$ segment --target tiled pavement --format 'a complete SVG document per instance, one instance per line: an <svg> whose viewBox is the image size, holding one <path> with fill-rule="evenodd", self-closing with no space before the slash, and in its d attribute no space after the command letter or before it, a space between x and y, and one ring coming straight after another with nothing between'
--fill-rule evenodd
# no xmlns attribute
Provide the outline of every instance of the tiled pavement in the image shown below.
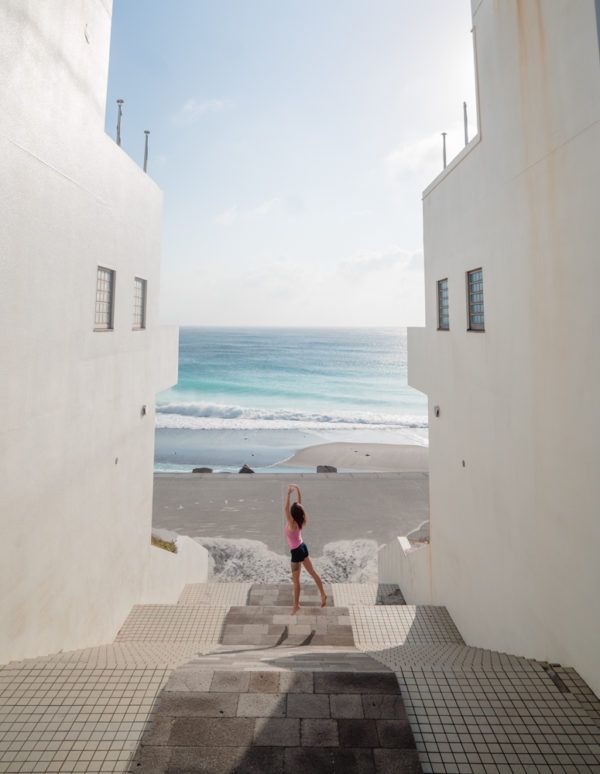
<svg viewBox="0 0 600 774"><path fill-rule="evenodd" d="M289 717L294 680L311 702L306 675L322 674L379 673L389 667L396 675L423 769L441 774L487 772L600 772L600 702L573 669L466 646L444 608L403 606L399 591L371 585L331 584L328 601L347 609L357 647L338 645L292 647L289 641L276 647L218 645L229 610L251 600L263 607L285 606L292 600L289 586L250 589L250 584L197 584L186 589L179 602L187 615L162 605L134 609L114 644L0 666L0 771L126 772L163 686L169 685L168 693L234 693L214 690L192 674L224 672L279 673L279 694L249 689L237 692L236 714L226 719L244 722L245 733L264 744L239 751L229 748L229 769L205 759L203 770L268 771L267 764L298 768L298 755L310 769L344 772L397 771L402 757L392 748L366 747L367 754L354 754L352 747L308 747L312 740L331 741L335 720L338 740L348 739L338 722L361 719L335 717L340 700L334 692L318 694L317 704L329 699L329 718ZM278 714L285 708L284 716L263 715L266 731L259 730L258 716L237 715L242 694L242 713L257 700L249 694L275 696ZM297 725L278 721L297 720L300 745L287 749L267 742ZM169 771L193 771L185 765L186 747L179 746ZM377 735L364 731L372 743L383 743L376 725ZM319 605L316 589L306 603ZM359 710L355 697L346 706ZM399 607L382 605L395 599Z"/></svg>
<svg viewBox="0 0 600 774"><path fill-rule="evenodd" d="M401 592L397 585L391 584L364 583L360 584L356 583L334 583L333 590L334 604L339 607L365 606L369 607L377 605L397 605L406 604Z"/></svg>
<svg viewBox="0 0 600 774"><path fill-rule="evenodd" d="M185 587L178 602L179 605L207 605L219 607L239 606L247 603L248 597L252 584L250 583L206 583L190 584Z"/></svg>

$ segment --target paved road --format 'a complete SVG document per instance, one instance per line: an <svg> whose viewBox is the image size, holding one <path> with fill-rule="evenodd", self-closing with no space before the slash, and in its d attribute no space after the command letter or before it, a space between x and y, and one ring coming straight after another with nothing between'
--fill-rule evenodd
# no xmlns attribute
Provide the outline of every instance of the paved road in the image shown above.
<svg viewBox="0 0 600 774"><path fill-rule="evenodd" d="M288 483L293 482L300 484L310 522L306 532L312 550L319 553L325 544L339 540L371 539L384 544L418 526L429 515L428 476L424 473L303 474L290 479L282 475L165 474L157 473L155 477L153 526L171 530L194 537L248 538L263 541L272 551L285 553L282 516L283 495Z"/></svg>

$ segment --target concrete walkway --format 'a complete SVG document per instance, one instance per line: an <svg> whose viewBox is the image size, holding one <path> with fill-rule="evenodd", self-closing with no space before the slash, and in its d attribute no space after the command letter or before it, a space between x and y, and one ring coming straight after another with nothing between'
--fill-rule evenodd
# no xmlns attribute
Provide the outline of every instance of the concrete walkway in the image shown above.
<svg viewBox="0 0 600 774"><path fill-rule="evenodd" d="M370 584L331 584L332 609L305 613L310 633L296 631L291 641L287 607L291 586L253 588L247 583L207 584L186 587L178 605L147 605L134 608L113 644L0 666L0 772L111 772L150 771L238 770L284 770L313 749L312 769L349 772L404 771L418 765L409 747L408 720L423 772L447 774L600 772L600 701L573 669L466 646L445 608L405 605L398 589ZM206 756L199 770L178 752L165 769L165 749L197 748L200 737L169 735L186 733L185 717L197 728L203 723L202 702L173 713L173 698L185 700L185 693L209 694L207 707L222 701L217 717L241 722L239 735L228 736L233 751L213 765ZM297 645L297 637L340 634L329 626L349 626L355 645ZM391 694L366 683L349 683L353 675L384 675L387 686L393 674L397 686ZM231 626L241 626L244 639L258 638L259 642L225 646L219 642ZM271 621L235 622L235 616L261 607ZM259 639L269 634L269 625L280 644L266 648ZM221 747L207 730L203 749ZM156 753L154 770L144 748L164 748ZM387 696L371 706L364 696ZM374 721L357 730L349 721ZM397 721L392 730L377 721ZM376 714L392 710L397 713L393 718ZM194 745L174 743L195 738Z"/></svg>
<svg viewBox="0 0 600 774"><path fill-rule="evenodd" d="M166 774L173 771L249 774L276 774L309 770L318 774L357 772L416 774L422 770L396 678L392 670L354 648L349 609L332 606L322 608L312 586L304 591L304 606L296 617L289 614L292 603L291 585L253 585L246 606L231 607L225 619L220 647L211 655L200 656L176 670L161 694L149 732L144 737L129 771L141 774Z"/></svg>

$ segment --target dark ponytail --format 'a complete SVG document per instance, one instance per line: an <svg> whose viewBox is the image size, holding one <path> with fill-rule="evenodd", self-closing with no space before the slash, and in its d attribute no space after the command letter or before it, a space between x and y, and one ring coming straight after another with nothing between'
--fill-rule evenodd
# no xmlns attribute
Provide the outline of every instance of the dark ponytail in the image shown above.
<svg viewBox="0 0 600 774"><path fill-rule="evenodd" d="M301 504L294 502L291 506L290 513L297 525L301 529L305 522L305 515L304 510Z"/></svg>

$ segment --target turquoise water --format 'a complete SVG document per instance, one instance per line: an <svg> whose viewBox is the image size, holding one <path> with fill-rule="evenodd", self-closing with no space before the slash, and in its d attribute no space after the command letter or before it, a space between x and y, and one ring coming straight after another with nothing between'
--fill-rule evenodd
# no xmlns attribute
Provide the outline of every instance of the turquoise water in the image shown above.
<svg viewBox="0 0 600 774"><path fill-rule="evenodd" d="M192 464L216 465L223 469L234 469L240 462L240 448L253 444L254 462L273 464L303 446L335 440L427 443L427 405L425 396L407 386L406 332L402 329L228 329L186 327L180 330L179 377L177 386L159 395L157 401L157 470L182 469Z"/></svg>

